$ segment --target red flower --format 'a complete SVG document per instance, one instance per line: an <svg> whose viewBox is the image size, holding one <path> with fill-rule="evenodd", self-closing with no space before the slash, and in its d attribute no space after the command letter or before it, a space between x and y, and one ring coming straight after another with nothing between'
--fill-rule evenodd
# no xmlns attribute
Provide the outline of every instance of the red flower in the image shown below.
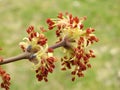
<svg viewBox="0 0 120 90"><path fill-rule="evenodd" d="M42 46L46 44L47 40L47 38L43 35L45 34L39 34L39 38L37 44L40 44Z"/></svg>
<svg viewBox="0 0 120 90"><path fill-rule="evenodd" d="M51 52L49 53L53 52L53 49L52 48L48 48L48 52Z"/></svg>
<svg viewBox="0 0 120 90"><path fill-rule="evenodd" d="M34 26L31 26L26 30L28 34L30 33L34 30Z"/></svg>
<svg viewBox="0 0 120 90"><path fill-rule="evenodd" d="M57 17L61 19L63 19L63 13L59 13Z"/></svg>
<svg viewBox="0 0 120 90"><path fill-rule="evenodd" d="M48 17L47 21L46 21L49 26L49 30L53 29L54 28L54 24L56 24L49 18Z"/></svg>
<svg viewBox="0 0 120 90"><path fill-rule="evenodd" d="M1 84L1 88L5 88L5 90L9 90L10 82L10 75L5 72L5 70L3 70L0 66L0 75L3 81Z"/></svg>
<svg viewBox="0 0 120 90"><path fill-rule="evenodd" d="M42 58L40 63L38 64L40 64L38 68L36 70L36 76L38 79L38 81L40 81L44 80L46 83L48 81L47 77L49 73L52 73L54 68L55 68L54 62L56 61L54 57L49 57L45 59L43 58Z"/></svg>

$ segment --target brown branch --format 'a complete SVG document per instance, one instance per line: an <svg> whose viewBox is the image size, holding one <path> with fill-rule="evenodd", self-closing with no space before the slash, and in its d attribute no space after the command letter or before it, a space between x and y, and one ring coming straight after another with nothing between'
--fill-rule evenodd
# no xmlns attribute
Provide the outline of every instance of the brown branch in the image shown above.
<svg viewBox="0 0 120 90"><path fill-rule="evenodd" d="M34 53L30 53L26 51L27 52L23 52L22 54L5 59L2 59L4 60L0 62L0 65L2 65L13 62L21 60L25 60L24 59L26 60L29 59L31 54L32 54ZM70 46L68 38L65 37L61 42L57 43L56 44L49 47L50 48L55 49L61 47L65 47L66 48L70 47Z"/></svg>
<svg viewBox="0 0 120 90"><path fill-rule="evenodd" d="M49 47L50 48L55 49L61 47L69 47L70 46L69 41L70 40L66 37L61 41L59 42L54 45Z"/></svg>
<svg viewBox="0 0 120 90"><path fill-rule="evenodd" d="M31 54L32 53L26 52L23 53L16 56L5 59L2 60L4 61L0 62L0 66L1 65L13 62L25 59L28 59Z"/></svg>

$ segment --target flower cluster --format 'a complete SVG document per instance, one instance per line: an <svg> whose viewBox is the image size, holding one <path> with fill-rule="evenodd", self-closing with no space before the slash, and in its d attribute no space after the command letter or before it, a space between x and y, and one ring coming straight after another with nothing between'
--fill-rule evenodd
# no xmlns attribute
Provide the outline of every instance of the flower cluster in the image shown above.
<svg viewBox="0 0 120 90"><path fill-rule="evenodd" d="M53 30L51 29L56 28L56 35L59 39L59 41L57 42L59 42L65 38L67 37L68 40L67 45L63 47L64 49L64 55L66 55L62 58L61 59L62 70L66 70L67 68L72 70L71 73L73 77L72 76L72 81L76 80L75 79L75 75L79 76L77 77L82 77L84 76L83 71L87 70L86 69L91 67L90 63L89 65L89 60L90 58L94 58L95 56L93 50L88 50L87 47L94 43L98 41L98 39L93 33L95 30L92 28L88 28L84 30L83 29L84 25L82 23L85 19L86 21L86 17L79 18L77 17L73 17L72 14L69 14L67 13L64 15L61 13L60 12L57 19L47 19L47 23L49 27L49 30ZM67 46L69 47L66 47Z"/></svg>
<svg viewBox="0 0 120 90"><path fill-rule="evenodd" d="M23 38L27 41L23 42L20 42L20 47L22 48L23 52L27 52L31 53L31 55L29 59L29 60L35 64L36 77L38 78L38 82L39 81L43 80L48 81L47 79L48 73L52 73L54 68L55 68L54 61L55 63L56 59L53 55L53 49L48 47L47 40L47 39L43 33L42 32L46 31L42 28L40 28L41 32L39 33L34 31L34 27L32 26L31 26L26 30L28 34L28 37Z"/></svg>
<svg viewBox="0 0 120 90"><path fill-rule="evenodd" d="M87 19L86 18L86 17L79 18L77 17L73 17L72 14L65 13L67 14L65 16L61 13L60 12L57 19L49 19L51 18L47 19L46 23L47 22L49 29L50 30L51 30L56 27L57 29L56 28L56 33L57 37L59 37L64 38L65 36L70 37L71 37L71 36L76 38L78 36L79 38L80 34L82 34L81 30L83 27L83 26L82 22Z"/></svg>
<svg viewBox="0 0 120 90"><path fill-rule="evenodd" d="M56 58L52 56L51 50L49 48L47 52L46 53L46 54L43 55L38 57L41 61L37 64L38 66L36 70L37 75L35 76L39 79L37 80L40 81L44 79L45 83L46 82L49 80L47 79L48 73L52 73L54 68L55 68L54 62L56 61ZM53 51L52 50L52 52L53 52ZM51 55L50 56L50 54L51 54Z"/></svg>
<svg viewBox="0 0 120 90"><path fill-rule="evenodd" d="M1 88L5 88L5 90L9 90L10 82L10 75L6 73L6 71L2 69L1 65L0 68L0 77L1 77L3 82L1 84ZM4 61L3 60L2 56L1 58L0 56L0 62Z"/></svg>
<svg viewBox="0 0 120 90"><path fill-rule="evenodd" d="M46 22L47 22L48 26L48 29L51 30L55 28L56 30L56 35L58 39L58 40L55 45L51 46L48 46L47 41L47 39L43 33L47 31L42 27L39 29L41 30L40 33L34 31L34 28L35 27L31 26L26 30L29 36L23 39L27 41L25 41L20 43L21 49L22 47L23 52L27 52L31 53L29 60L35 64L36 78L37 76L38 81L43 81L41 80L48 81L47 77L49 73L52 73L54 68L55 68L55 62L57 61L55 57L53 56L53 52L55 48L62 47L64 55L61 59L62 70L65 71L63 70L71 69L72 81L76 80L75 79L75 76L82 77L84 76L83 71L88 70L86 69L91 67L91 66L89 62L90 58L94 58L95 56L93 50L88 50L90 49L86 48L95 42L98 42L98 38L93 34L95 30L92 28L90 28L84 29L83 21L86 20L86 17L79 18L77 17L73 17L72 14L68 14L67 12L64 16L62 13L59 13L57 17L57 19L52 19L48 18Z"/></svg>
<svg viewBox="0 0 120 90"><path fill-rule="evenodd" d="M26 37L23 39L27 41L25 42L21 42L20 45L23 51L25 52L27 49L27 51L32 53L33 51L33 53L39 51L41 46L44 46L46 44L47 40L47 38L43 35L45 34L39 33L34 31L34 27L32 26L31 26L26 30L28 34L28 37Z"/></svg>
<svg viewBox="0 0 120 90"><path fill-rule="evenodd" d="M0 75L3 81L1 84L1 88L5 88L5 90L9 90L10 82L10 75L5 72L5 70L3 70L0 66Z"/></svg>
<svg viewBox="0 0 120 90"><path fill-rule="evenodd" d="M6 71L2 69L1 65L0 68L0 77L1 77L3 82L2 82L0 86L2 87L0 88L5 88L5 90L9 90L10 82L10 75L6 73ZM3 59L0 55L0 62L3 62ZM1 51L3 49L1 48L0 48Z"/></svg>

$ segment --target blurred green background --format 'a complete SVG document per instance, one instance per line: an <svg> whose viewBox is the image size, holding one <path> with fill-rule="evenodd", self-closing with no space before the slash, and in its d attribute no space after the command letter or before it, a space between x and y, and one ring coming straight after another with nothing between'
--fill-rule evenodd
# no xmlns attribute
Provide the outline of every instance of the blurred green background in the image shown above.
<svg viewBox="0 0 120 90"><path fill-rule="evenodd" d="M0 45L3 49L0 53L1 56L8 57L13 56L18 54L22 52L21 51L18 44L26 35L25 29L29 26L33 24L38 31L40 26L45 26L45 28L47 28L47 24L45 22L47 18L56 17L59 12L67 12L71 13L75 16L80 16L78 17L87 16L87 20L84 23L86 28L89 27L94 27L96 30L96 34L99 38L101 40L92 47L95 51L97 57L95 59L91 59L92 68L87 70L85 73L85 77L83 78L76 78L76 81L74 82L71 81L70 72L62 72L60 69L60 65L61 64L57 63L57 67L55 70L53 74L49 74L49 82L46 83L42 81L43 82L38 82L32 69L32 64L26 60L24 61L20 61L8 64L3 66L11 76L12 80L11 81L11 90L103 90L119 90L120 88L120 8L119 3L120 5L120 0L0 0ZM46 34L48 38L49 36L49 44L53 44L56 41L54 33L50 32L46 33ZM58 57L61 53L62 52L57 52Z"/></svg>

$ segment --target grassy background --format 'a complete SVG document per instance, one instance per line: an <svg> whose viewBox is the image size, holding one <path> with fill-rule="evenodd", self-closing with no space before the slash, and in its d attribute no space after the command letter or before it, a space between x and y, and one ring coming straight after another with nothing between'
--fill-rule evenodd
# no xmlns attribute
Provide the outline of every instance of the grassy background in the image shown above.
<svg viewBox="0 0 120 90"><path fill-rule="evenodd" d="M36 78L35 79L35 74L33 70L32 71L32 66L30 62L26 61L21 61L5 65L4 68L10 73L12 78L11 83L11 90L103 90L119 90L120 86L120 22L119 24L120 18L120 10L119 3L120 5L120 0L0 0L0 45L3 49L4 50L0 52L0 56L1 55L5 57L13 56L18 54L22 52L21 51L18 45L24 36L26 36L25 29L30 25L35 25L35 26L38 30L40 25L45 26L47 29L47 25L45 24L45 20L49 17L56 17L59 11L60 12L66 12L66 11L71 13L75 16L87 16L88 18L86 22L85 20L85 27L89 27L91 26L95 28L96 30L96 34L99 38L100 39L99 43L95 44L93 48L94 49L97 56L97 58L91 60L92 68L88 70L85 73L85 77L83 78L77 78L76 82L71 82L69 72L64 72L60 71L60 67L59 63L57 63L57 67L54 72L54 73L49 75L49 81L48 83L42 82L38 82ZM51 44L55 42L55 36L53 33L49 32L48 31L47 36L50 38L49 43ZM59 56L60 52L56 54Z"/></svg>

